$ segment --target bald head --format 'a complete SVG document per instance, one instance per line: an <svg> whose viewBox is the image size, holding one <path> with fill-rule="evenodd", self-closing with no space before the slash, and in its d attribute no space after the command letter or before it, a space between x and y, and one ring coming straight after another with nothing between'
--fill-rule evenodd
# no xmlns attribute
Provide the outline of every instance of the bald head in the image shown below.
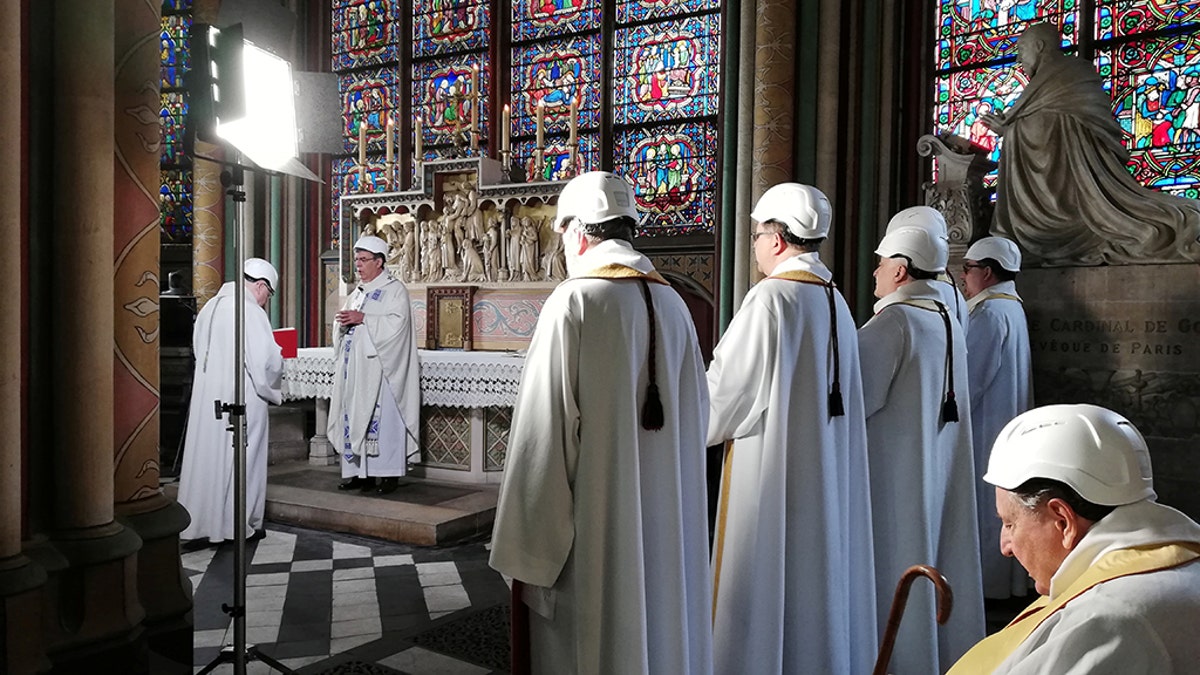
<svg viewBox="0 0 1200 675"><path fill-rule="evenodd" d="M1017 42L1017 60L1028 77L1032 78L1041 64L1045 62L1047 58L1061 54L1059 47L1061 43L1061 39L1058 29L1054 25L1046 23L1037 23L1028 27L1020 36Z"/></svg>

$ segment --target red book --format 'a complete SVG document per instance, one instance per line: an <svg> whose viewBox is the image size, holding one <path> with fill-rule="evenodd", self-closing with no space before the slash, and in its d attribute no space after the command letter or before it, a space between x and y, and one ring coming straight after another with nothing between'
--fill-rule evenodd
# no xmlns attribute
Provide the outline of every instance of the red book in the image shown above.
<svg viewBox="0 0 1200 675"><path fill-rule="evenodd" d="M281 349L282 357L286 359L291 358L296 358L298 345L298 336L297 329L292 327L273 330L275 340Z"/></svg>

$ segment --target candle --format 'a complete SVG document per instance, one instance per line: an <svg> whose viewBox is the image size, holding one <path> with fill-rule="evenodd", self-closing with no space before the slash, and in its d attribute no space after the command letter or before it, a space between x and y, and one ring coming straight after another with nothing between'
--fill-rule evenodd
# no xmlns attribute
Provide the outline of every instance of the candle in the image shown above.
<svg viewBox="0 0 1200 675"><path fill-rule="evenodd" d="M478 149L479 138L478 113L478 108L481 101L481 97L479 89L479 69L478 65L473 65L471 75L471 89L468 101L471 106L470 113L470 128L471 148L474 150Z"/></svg>
<svg viewBox="0 0 1200 675"><path fill-rule="evenodd" d="M573 98L571 101L569 111L569 138L568 143L572 144L576 143L577 139L578 113L578 106L577 101Z"/></svg>
<svg viewBox="0 0 1200 675"><path fill-rule="evenodd" d="M418 162L423 161L423 142L422 119L419 115L415 118L414 139L414 160Z"/></svg>
<svg viewBox="0 0 1200 675"><path fill-rule="evenodd" d="M509 105L505 104L503 108L502 113L501 129L500 150L503 159L506 158L510 148L510 110Z"/></svg>
<svg viewBox="0 0 1200 675"><path fill-rule="evenodd" d="M536 147L539 149L543 149L544 145L544 102L539 99L536 110Z"/></svg>
<svg viewBox="0 0 1200 675"><path fill-rule="evenodd" d="M385 144L386 152L386 164L391 165L394 161L394 119L389 116L386 125L386 140Z"/></svg>
<svg viewBox="0 0 1200 675"><path fill-rule="evenodd" d="M358 155L358 162L360 166L365 165L366 157L366 119L364 114L359 120Z"/></svg>

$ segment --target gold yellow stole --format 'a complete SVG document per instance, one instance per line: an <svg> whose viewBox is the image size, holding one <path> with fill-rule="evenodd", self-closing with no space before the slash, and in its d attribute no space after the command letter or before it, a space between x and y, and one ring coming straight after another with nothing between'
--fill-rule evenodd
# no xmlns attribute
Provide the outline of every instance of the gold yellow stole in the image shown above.
<svg viewBox="0 0 1200 675"><path fill-rule="evenodd" d="M1001 299L1012 300L1023 304L1023 301L1018 297L1014 295L1005 293L998 293L994 294L991 294L985 297L980 303L995 299Z"/></svg>
<svg viewBox="0 0 1200 675"><path fill-rule="evenodd" d="M1072 600L1098 584L1120 577L1167 569L1189 563L1200 558L1200 543L1173 543L1117 550L1108 553L1088 569L1068 588L1051 602L1047 596L1042 596L1035 601L1003 629L979 642L954 664L946 675L975 675L991 673L1023 643L1041 623Z"/></svg>
<svg viewBox="0 0 1200 675"><path fill-rule="evenodd" d="M670 283L654 270L646 274L636 269L623 265L612 263L591 270L586 273L572 278L592 278L615 279L635 278L670 286Z"/></svg>
<svg viewBox="0 0 1200 675"><path fill-rule="evenodd" d="M823 286L831 286L832 283L826 281L814 274L806 271L798 270L790 270L766 278L777 279L806 283L815 284Z"/></svg>

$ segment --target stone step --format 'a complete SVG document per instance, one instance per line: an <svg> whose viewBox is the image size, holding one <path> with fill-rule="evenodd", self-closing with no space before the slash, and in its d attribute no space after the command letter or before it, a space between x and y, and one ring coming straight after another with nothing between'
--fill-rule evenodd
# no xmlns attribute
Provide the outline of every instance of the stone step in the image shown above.
<svg viewBox="0 0 1200 675"><path fill-rule="evenodd" d="M388 495L336 490L341 479L339 466L321 467L302 462L286 462L269 467L266 514L269 520L308 527L368 536L401 543L430 546L444 544L491 531L498 494L498 486L443 482L407 476L400 478L398 490Z"/></svg>

